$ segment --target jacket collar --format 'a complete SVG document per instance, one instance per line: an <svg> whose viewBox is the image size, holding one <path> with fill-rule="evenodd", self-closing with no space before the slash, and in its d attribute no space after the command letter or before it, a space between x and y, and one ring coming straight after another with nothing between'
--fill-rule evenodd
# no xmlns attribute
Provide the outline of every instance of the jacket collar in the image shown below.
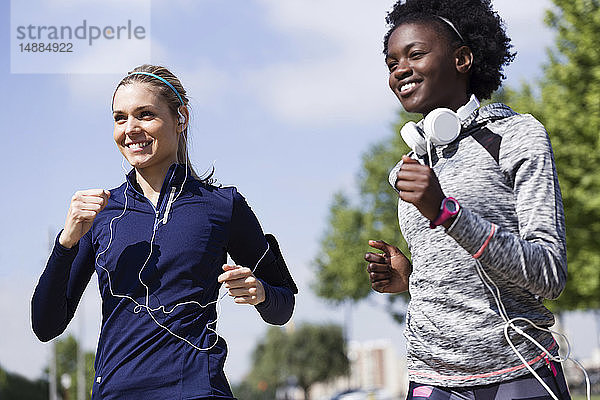
<svg viewBox="0 0 600 400"><path fill-rule="evenodd" d="M187 177L186 174L186 166L181 164L173 163L169 168L164 178L159 197L158 204L160 205L164 197L169 193L171 188L175 188L177 192L184 182L189 182L192 178L191 170L187 167ZM135 169L133 168L126 175L126 179L129 184L129 191L135 196L144 200L145 197L137 181Z"/></svg>
<svg viewBox="0 0 600 400"><path fill-rule="evenodd" d="M471 131L493 121L517 115L517 113L508 106L501 103L493 103L482 107L472 112L462 123L463 131Z"/></svg>

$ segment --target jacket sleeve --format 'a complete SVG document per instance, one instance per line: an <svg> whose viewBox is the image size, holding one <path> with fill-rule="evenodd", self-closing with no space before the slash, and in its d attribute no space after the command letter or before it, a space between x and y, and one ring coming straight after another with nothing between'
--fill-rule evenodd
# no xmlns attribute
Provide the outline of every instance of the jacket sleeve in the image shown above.
<svg viewBox="0 0 600 400"><path fill-rule="evenodd" d="M256 217L243 197L235 190L230 235L228 246L228 251L234 261L238 264L252 269L256 277L262 281L265 292L265 301L255 306L264 321L273 324L280 325L284 324L290 319L294 309L296 288L284 262L276 242L274 247L266 238ZM284 279L281 269L283 265L290 279Z"/></svg>
<svg viewBox="0 0 600 400"><path fill-rule="evenodd" d="M31 314L33 331L40 340L46 342L58 336L63 332L73 317L78 304L85 289L94 271L94 258L91 240L91 230L72 248L65 248L58 242L59 232L45 269L42 274L34 291L31 303Z"/></svg>
<svg viewBox="0 0 600 400"><path fill-rule="evenodd" d="M496 226L470 210L462 209L453 224L446 232L472 255L476 256L486 266L495 270L513 282L525 288L534 294L546 298L557 298L565 286L567 275L566 247L564 214L560 189L551 146L549 138L543 126L531 116L521 116L520 124L512 127L511 133L502 139L499 163L513 187L514 199L514 208L507 208L505 212L515 212L518 219L518 233L514 233L500 226Z"/></svg>

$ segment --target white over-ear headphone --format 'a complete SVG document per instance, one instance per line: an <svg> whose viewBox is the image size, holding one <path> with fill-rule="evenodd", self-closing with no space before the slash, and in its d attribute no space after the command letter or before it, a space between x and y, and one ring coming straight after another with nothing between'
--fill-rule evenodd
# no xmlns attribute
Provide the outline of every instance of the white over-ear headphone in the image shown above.
<svg viewBox="0 0 600 400"><path fill-rule="evenodd" d="M401 128L400 133L406 144L419 156L425 155L429 151L430 143L439 146L449 144L457 138L461 130L461 122L465 120L470 114L480 106L478 99L472 94L470 100L456 111L446 108L438 108L433 110L422 120L417 123L409 121Z"/></svg>

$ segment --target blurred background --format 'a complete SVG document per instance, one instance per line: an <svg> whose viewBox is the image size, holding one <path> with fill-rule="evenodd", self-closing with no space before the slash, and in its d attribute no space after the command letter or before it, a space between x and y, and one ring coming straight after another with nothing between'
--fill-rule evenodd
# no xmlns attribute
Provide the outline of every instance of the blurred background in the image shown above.
<svg viewBox="0 0 600 400"><path fill-rule="evenodd" d="M275 234L300 290L293 319L282 328L266 326L251 307L235 305L229 298L224 299L219 330L230 346L226 372L239 399L400 399L405 393L403 318L407 298L371 293L363 260L367 238L399 243L394 192L387 186L387 173L405 151L397 132L402 123L414 117L405 113L387 86L387 71L382 54L385 16L393 0L234 0L143 0L119 1L117 6L93 0L14 0L0 2L2 25L0 76L3 156L0 161L4 187L0 201L4 213L0 241L0 399L89 399L95 348L100 325L100 304L97 281L93 278L66 333L48 344L39 343L30 328L30 298L49 253L49 245L63 225L71 195L77 190L96 187L115 188L124 180L122 161L112 139L111 97L115 87L128 70L143 63L166 65L180 78L191 99L191 159L199 173L214 166L219 183L239 187L266 230ZM596 167L600 154L600 20L600 4L594 0L494 0L494 6L505 21L517 58L505 71L507 78L495 97L520 112L533 114L545 124L552 140L566 208L570 278L566 292L547 306L557 313L557 329L569 336L572 355L584 363L598 390L600 376L600 175ZM95 15L119 23L131 20L144 26L145 39L132 49L114 50L98 41L86 47L86 54L34 54L18 46L18 25L81 24L83 17L92 25ZM581 393L582 376L570 363L565 364L573 394ZM282 359L283 349L294 349L294 360Z"/></svg>

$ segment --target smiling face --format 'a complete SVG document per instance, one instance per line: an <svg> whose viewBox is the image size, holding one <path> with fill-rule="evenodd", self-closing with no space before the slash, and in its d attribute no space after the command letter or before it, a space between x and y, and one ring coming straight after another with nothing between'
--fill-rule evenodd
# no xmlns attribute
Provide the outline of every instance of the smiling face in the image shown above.
<svg viewBox="0 0 600 400"><path fill-rule="evenodd" d="M127 160L136 170L164 176L169 166L177 161L178 137L178 123L176 118L166 102L147 83L132 83L120 86L115 93L113 103L113 115L115 123L113 136L119 150Z"/></svg>
<svg viewBox="0 0 600 400"><path fill-rule="evenodd" d="M392 32L389 39L386 63L390 72L389 79L389 85L391 89L398 98L406 111L425 115L436 108L444 107L456 110L468 101L468 68L464 68L464 46L459 49L452 49L447 39L442 35L436 32L431 25L425 22L404 23Z"/></svg>

